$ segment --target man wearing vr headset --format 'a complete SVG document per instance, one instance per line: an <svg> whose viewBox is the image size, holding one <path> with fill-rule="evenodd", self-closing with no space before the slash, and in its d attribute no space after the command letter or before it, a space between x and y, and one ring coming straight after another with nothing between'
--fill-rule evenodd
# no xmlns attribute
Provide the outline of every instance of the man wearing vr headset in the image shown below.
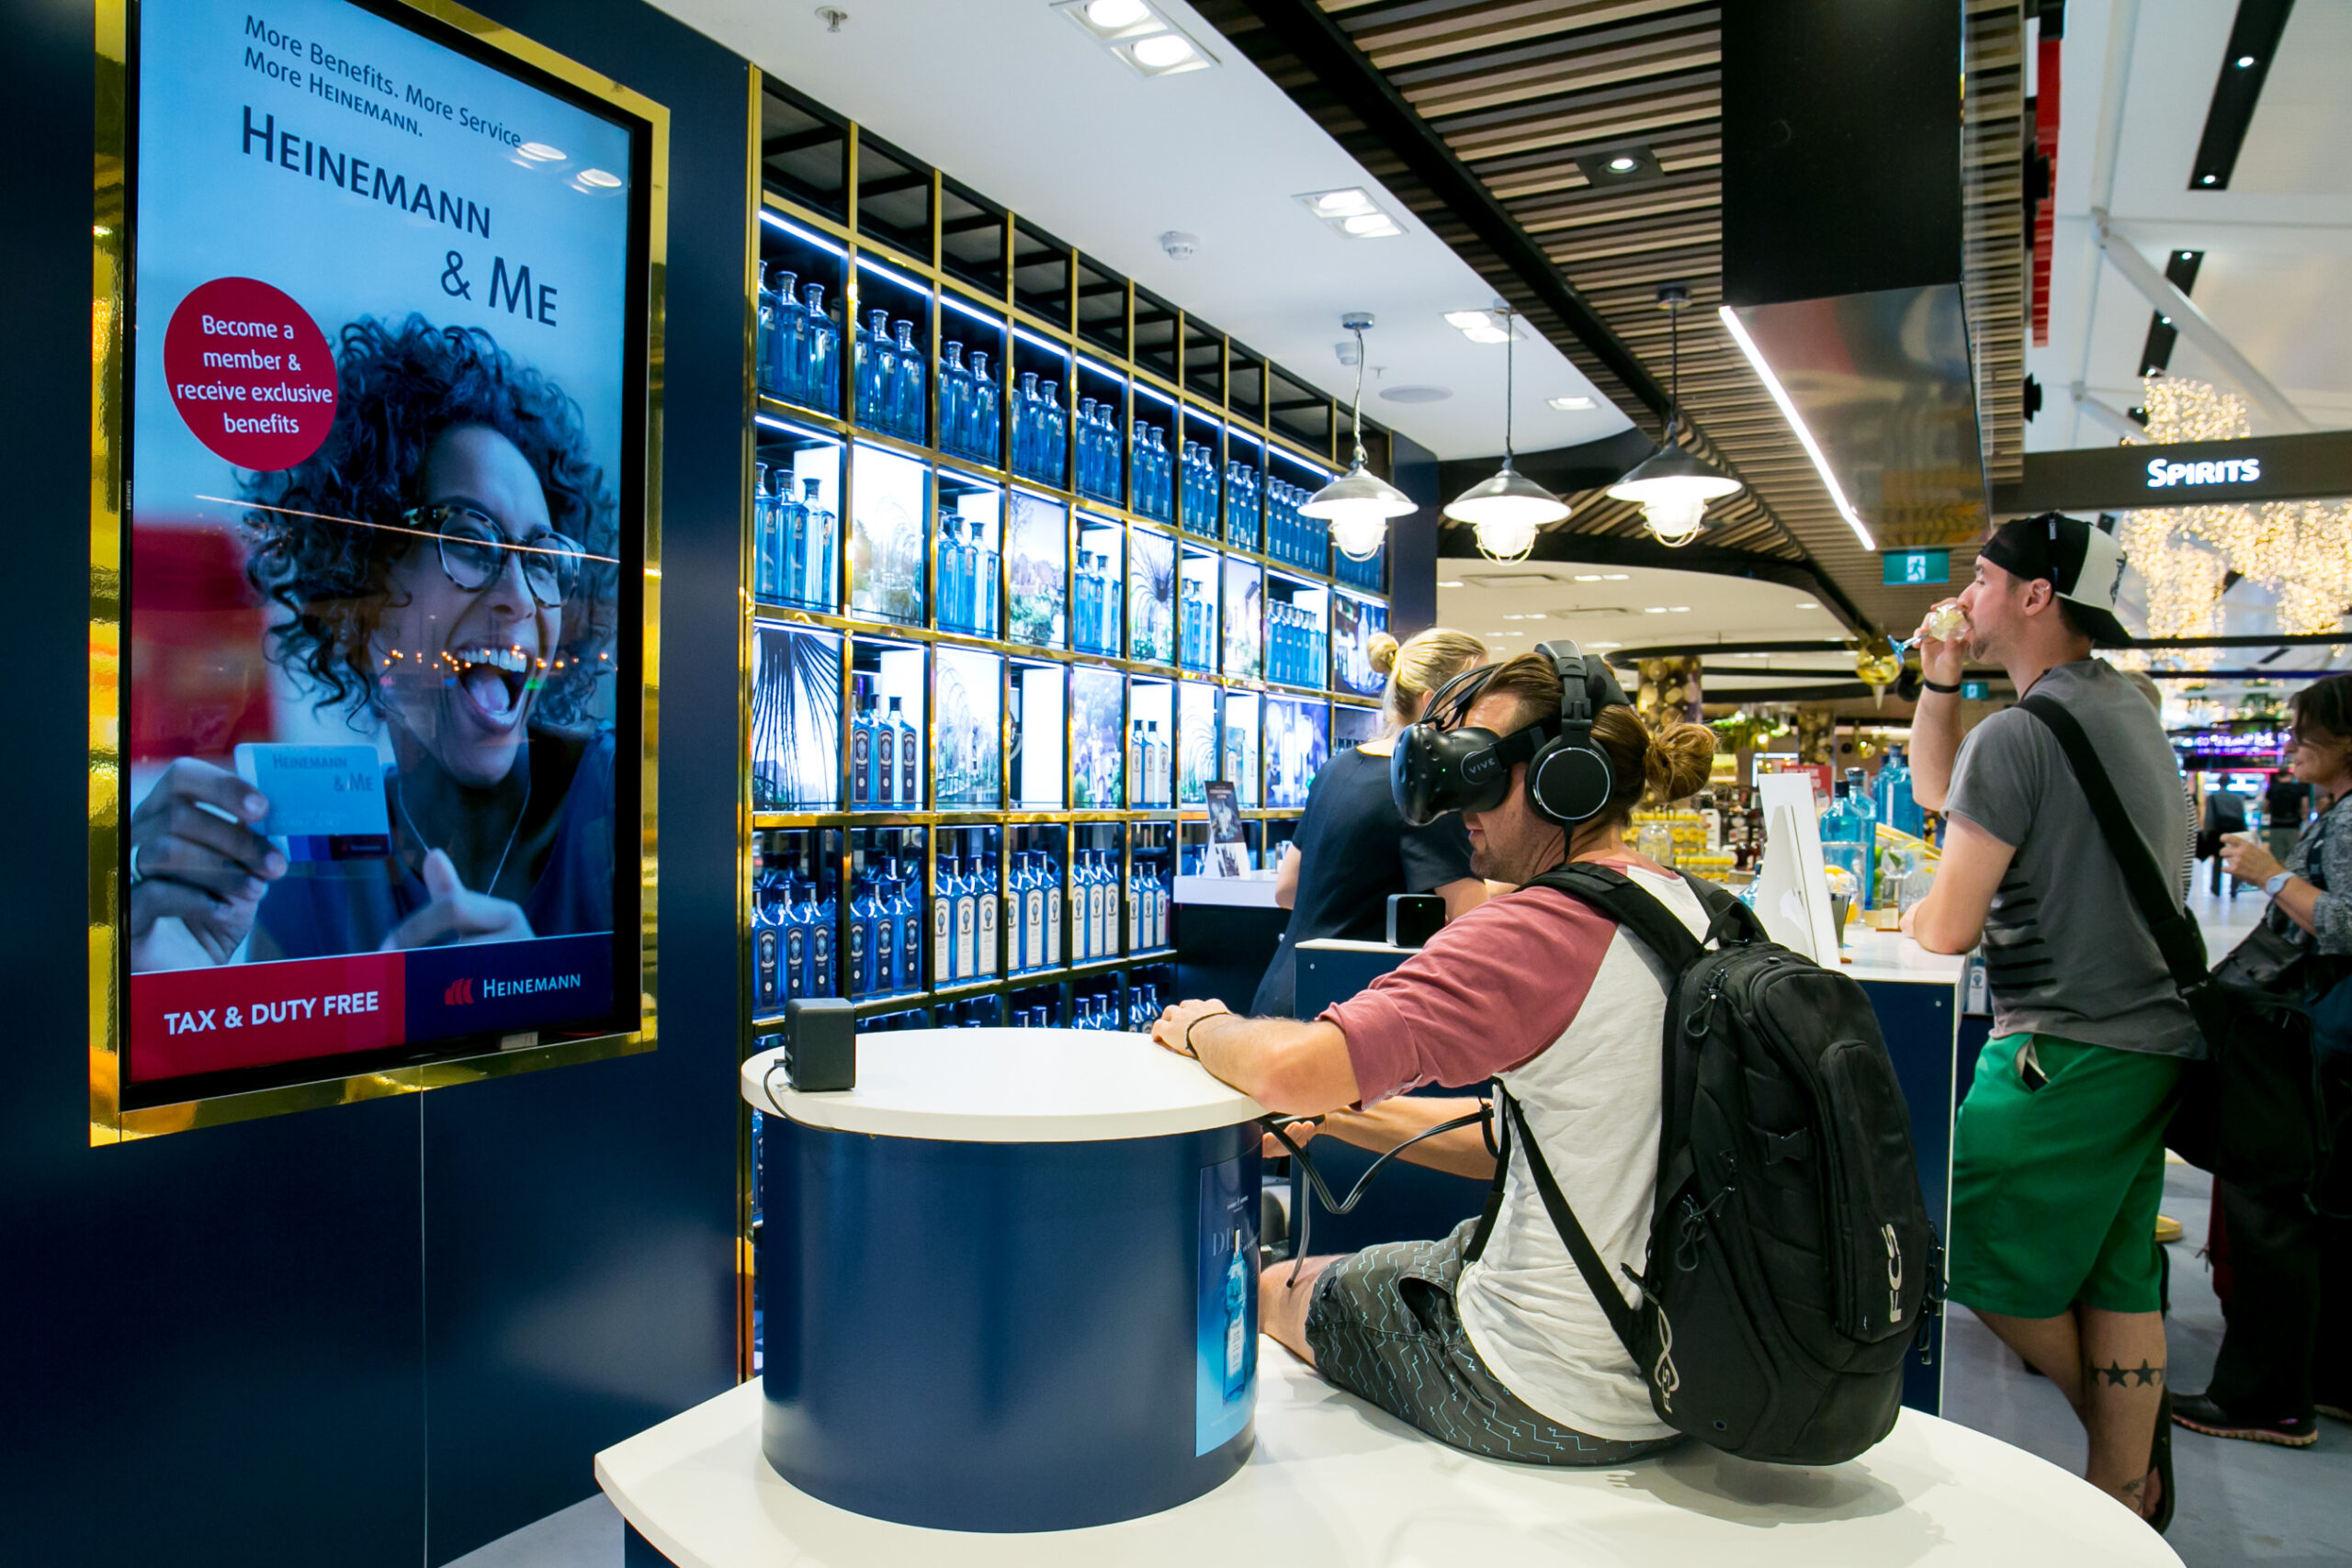
<svg viewBox="0 0 2352 1568"><path fill-rule="evenodd" d="M1659 1046L1667 1002L1665 972L1638 942L1586 903L1526 883L1570 860L1605 863L1626 874L1702 937L1708 922L1700 899L1680 878L1632 852L1624 839L1635 806L1692 794L1707 780L1713 736L1687 723L1653 737L1604 666L1563 643L1465 673L1431 697L1424 720L1399 736L1391 768L1398 806L1409 822L1461 812L1478 875L1519 886L1452 921L1404 964L1311 1021L1237 1018L1217 1002L1186 1001L1164 1012L1154 1036L1280 1114L1325 1116L1322 1131L1380 1151L1477 1108L1475 1100L1396 1097L1429 1082L1465 1087L1498 1077L1523 1109L1533 1137L1612 1276L1593 1285L1623 1292L1622 1269L1644 1264L1660 1130ZM1261 1326L1325 1376L1454 1447L1497 1458L1553 1464L1619 1464L1676 1440L1548 1216L1516 1140L1500 1207L1481 1250L1473 1248L1474 1220L1439 1241L1391 1244L1269 1270L1261 1280ZM1453 1173L1491 1179L1497 1160L1479 1128L1468 1125L1418 1143L1407 1157Z"/></svg>

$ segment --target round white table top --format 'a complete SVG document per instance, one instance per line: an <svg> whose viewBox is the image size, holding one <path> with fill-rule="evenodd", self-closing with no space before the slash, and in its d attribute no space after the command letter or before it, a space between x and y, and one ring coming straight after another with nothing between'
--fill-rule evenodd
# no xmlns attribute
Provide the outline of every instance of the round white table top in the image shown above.
<svg viewBox="0 0 2352 1568"><path fill-rule="evenodd" d="M1157 1137L1227 1126L1257 1119L1264 1112L1254 1100L1212 1077L1198 1063L1154 1044L1148 1034L1092 1031L988 1028L876 1032L857 1036L856 1088L835 1093L802 1093L786 1085L779 1049L755 1055L741 1066L741 1093L751 1105L811 1127L861 1134L956 1142L1016 1143L1081 1142Z"/></svg>
<svg viewBox="0 0 2352 1568"><path fill-rule="evenodd" d="M748 1382L597 1455L597 1482L637 1531L680 1568L1186 1568L1257 1557L1290 1568L1459 1568L1466 1562L1525 1568L2008 1568L2061 1562L2068 1568L2180 1568L2179 1557L2144 1524L2080 1479L1991 1437L1906 1409L1885 1442L1842 1467L1801 1469L1745 1463L1692 1442L1660 1458L1612 1469L1550 1469L1477 1459L1447 1448L1322 1381L1283 1349L1261 1341L1257 1450L1238 1472L1209 1494L1160 1514L1106 1526L1041 1534L993 1535L947 1532L876 1521L815 1500L777 1476L760 1454L761 1390Z"/></svg>

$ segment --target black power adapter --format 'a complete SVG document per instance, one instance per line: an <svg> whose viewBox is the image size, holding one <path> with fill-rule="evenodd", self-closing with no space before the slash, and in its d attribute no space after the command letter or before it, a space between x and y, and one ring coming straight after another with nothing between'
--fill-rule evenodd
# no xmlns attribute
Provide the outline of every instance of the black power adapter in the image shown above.
<svg viewBox="0 0 2352 1568"><path fill-rule="evenodd" d="M829 1092L847 1090L855 1088L854 1007L849 1000L834 998L811 998L792 999L786 1004L783 1058L786 1079L793 1089L803 1092Z"/></svg>

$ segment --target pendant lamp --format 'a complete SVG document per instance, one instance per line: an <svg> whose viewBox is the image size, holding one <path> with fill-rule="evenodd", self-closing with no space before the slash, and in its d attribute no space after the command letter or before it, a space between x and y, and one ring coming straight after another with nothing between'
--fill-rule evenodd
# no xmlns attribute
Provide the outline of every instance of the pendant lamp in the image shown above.
<svg viewBox="0 0 2352 1568"><path fill-rule="evenodd" d="M1511 399L1514 388L1514 310L1505 305L1498 310L1506 336L1506 389L1504 456L1498 473L1464 492L1443 508L1443 516L1472 525L1480 552L1498 560L1517 560L1530 554L1541 526L1567 518L1571 510L1567 503L1538 483L1517 473L1513 466Z"/></svg>
<svg viewBox="0 0 2352 1568"><path fill-rule="evenodd" d="M1663 546L1673 548L1690 543L1702 529L1705 507L1710 501L1739 491L1742 483L1702 462L1679 445L1679 311L1690 302L1686 286L1668 283L1657 289L1657 304L1669 314L1670 371L1668 412L1660 449L1608 489L1608 496L1641 505L1647 528Z"/></svg>
<svg viewBox="0 0 2352 1568"><path fill-rule="evenodd" d="M1385 544L1389 520L1417 511L1417 504L1400 491L1368 471L1366 452L1362 437L1361 404L1364 367L1363 333L1375 323L1370 312L1353 312L1342 318L1342 327L1352 332L1355 339L1354 446L1351 470L1317 491L1299 509L1304 515L1328 521L1332 544L1348 558L1359 561L1370 560Z"/></svg>

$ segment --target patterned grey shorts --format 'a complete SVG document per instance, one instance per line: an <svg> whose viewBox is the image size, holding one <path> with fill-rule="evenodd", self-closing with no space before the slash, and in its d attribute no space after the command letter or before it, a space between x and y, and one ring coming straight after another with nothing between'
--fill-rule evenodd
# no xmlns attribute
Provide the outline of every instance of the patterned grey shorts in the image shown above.
<svg viewBox="0 0 2352 1568"><path fill-rule="evenodd" d="M1525 1404L1498 1382L1479 1358L1461 1325L1453 1295L1475 1221L1467 1221L1438 1241L1388 1243L1366 1248L1332 1264L1317 1280L1304 1329L1323 1379L1379 1406L1450 1446L1486 1457L1526 1463L1582 1466L1616 1465L1662 1451L1681 1440L1679 1437L1633 1441L1601 1438L1559 1426Z"/></svg>

